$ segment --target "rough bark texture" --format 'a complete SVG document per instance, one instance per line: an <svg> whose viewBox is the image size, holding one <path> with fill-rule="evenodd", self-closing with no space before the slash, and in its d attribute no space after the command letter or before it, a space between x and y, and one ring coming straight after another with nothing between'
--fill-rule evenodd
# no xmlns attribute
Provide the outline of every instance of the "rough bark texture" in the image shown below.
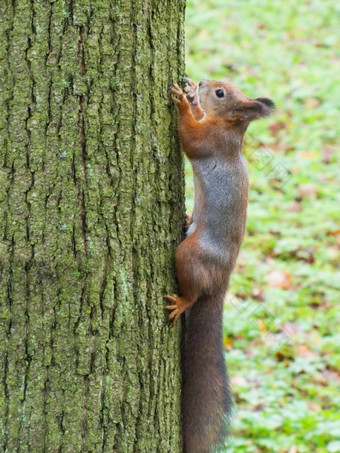
<svg viewBox="0 0 340 453"><path fill-rule="evenodd" d="M181 237L183 222L183 166L177 139L175 114L168 89L183 71L183 30L184 0L151 1L107 0L50 1L44 0L1 0L0 7L0 290L1 303L0 324L0 447L2 452L149 452L181 452L179 328L169 328L163 295L175 290L174 250Z"/></svg>

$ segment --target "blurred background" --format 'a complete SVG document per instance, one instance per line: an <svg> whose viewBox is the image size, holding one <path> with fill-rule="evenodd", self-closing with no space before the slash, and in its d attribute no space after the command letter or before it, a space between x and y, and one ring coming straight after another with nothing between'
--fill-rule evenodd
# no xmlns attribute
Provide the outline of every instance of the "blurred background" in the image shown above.
<svg viewBox="0 0 340 453"><path fill-rule="evenodd" d="M337 306L340 292L339 155L335 140L339 137L340 75L340 54L338 34L340 27L340 4L332 0L312 1L229 0L188 0L186 18L186 72L193 80L226 78L250 97L270 97L277 103L277 111L270 119L252 123L246 136L244 151L248 162L250 185L247 232L226 301L224 323L224 343L236 406L232 437L227 452L270 452L309 453L340 452L340 311ZM192 211L194 194L191 169L187 162L187 211Z"/></svg>

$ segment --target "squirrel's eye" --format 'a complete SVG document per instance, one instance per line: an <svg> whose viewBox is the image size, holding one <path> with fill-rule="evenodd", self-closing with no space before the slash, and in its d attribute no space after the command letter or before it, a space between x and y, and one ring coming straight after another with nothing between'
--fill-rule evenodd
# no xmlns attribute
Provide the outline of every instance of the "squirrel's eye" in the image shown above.
<svg viewBox="0 0 340 453"><path fill-rule="evenodd" d="M222 89L219 89L215 91L216 96L220 98L224 97L224 93Z"/></svg>

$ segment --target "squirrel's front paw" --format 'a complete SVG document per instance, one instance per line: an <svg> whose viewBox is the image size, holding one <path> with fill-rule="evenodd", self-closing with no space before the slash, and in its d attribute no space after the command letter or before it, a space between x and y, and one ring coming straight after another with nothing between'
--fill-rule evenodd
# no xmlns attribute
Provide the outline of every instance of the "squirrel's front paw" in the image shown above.
<svg viewBox="0 0 340 453"><path fill-rule="evenodd" d="M199 104L198 103L197 86L194 81L187 77L183 77L182 81L186 83L184 90L184 91L186 94L186 96L190 104L195 105Z"/></svg>
<svg viewBox="0 0 340 453"><path fill-rule="evenodd" d="M174 84L171 91L175 96L172 97L174 103L176 104L179 111L183 111L189 108L189 104L182 90L178 85Z"/></svg>

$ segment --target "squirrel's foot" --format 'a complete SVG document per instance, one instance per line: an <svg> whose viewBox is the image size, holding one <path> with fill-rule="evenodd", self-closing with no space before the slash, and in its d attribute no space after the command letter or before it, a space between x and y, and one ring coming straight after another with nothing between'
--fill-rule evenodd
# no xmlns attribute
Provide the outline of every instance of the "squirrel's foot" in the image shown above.
<svg viewBox="0 0 340 453"><path fill-rule="evenodd" d="M175 96L172 97L173 101L177 106L178 110L181 111L190 110L189 102L188 101L182 90L178 85L174 84L171 91Z"/></svg>
<svg viewBox="0 0 340 453"><path fill-rule="evenodd" d="M199 104L198 103L197 85L196 85L194 81L187 77L183 77L182 81L186 83L186 85L184 91L188 100L190 104L195 105Z"/></svg>
<svg viewBox="0 0 340 453"><path fill-rule="evenodd" d="M175 324L177 320L186 309L190 308L193 304L193 303L187 300L186 299L175 294L171 295L166 296L167 301L168 301L172 304L165 307L165 308L171 312L169 316L169 320L172 321L173 325Z"/></svg>

